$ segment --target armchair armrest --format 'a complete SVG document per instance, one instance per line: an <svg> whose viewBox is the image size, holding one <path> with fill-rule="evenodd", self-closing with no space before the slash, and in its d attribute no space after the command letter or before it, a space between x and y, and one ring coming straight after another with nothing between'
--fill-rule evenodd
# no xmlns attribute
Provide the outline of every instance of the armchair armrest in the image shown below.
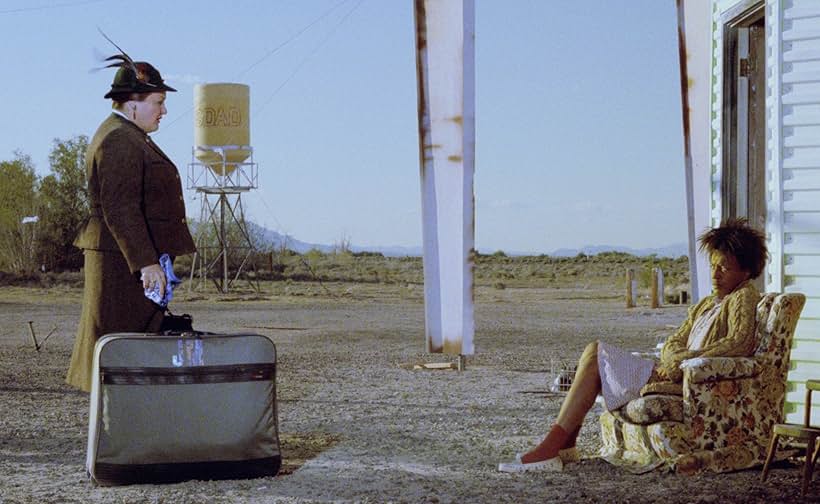
<svg viewBox="0 0 820 504"><path fill-rule="evenodd" d="M681 364L684 376L684 383L691 384L722 380L755 377L760 371L760 365L754 357L699 357L685 360Z"/></svg>

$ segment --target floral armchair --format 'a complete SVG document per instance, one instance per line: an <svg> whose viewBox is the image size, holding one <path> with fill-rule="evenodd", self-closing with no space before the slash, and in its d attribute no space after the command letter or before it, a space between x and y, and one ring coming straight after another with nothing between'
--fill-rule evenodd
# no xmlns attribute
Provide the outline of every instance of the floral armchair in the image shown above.
<svg viewBox="0 0 820 504"><path fill-rule="evenodd" d="M648 394L632 401L615 411L603 413L600 419L603 445L601 449L601 458L637 473L644 472L665 464L680 473L690 474L705 470L724 472L748 468L764 463L772 426L782 420L792 337L805 300L803 294L793 293L783 294L769 293L763 296L757 307L757 325L758 341L754 355L750 357L695 358L683 362L683 395Z"/></svg>

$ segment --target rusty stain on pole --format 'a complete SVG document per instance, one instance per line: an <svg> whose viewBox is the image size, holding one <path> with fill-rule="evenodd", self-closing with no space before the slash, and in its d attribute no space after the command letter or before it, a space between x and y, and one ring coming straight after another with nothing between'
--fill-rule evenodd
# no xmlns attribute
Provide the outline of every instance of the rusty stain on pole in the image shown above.
<svg viewBox="0 0 820 504"><path fill-rule="evenodd" d="M701 0L676 0L677 16L678 52L682 116L687 219L689 246L690 291L693 303L711 291L708 255L698 253L696 237L697 233L713 225L712 195L713 145L709 125L712 120L712 73L713 69L712 38L713 33L712 16L713 3Z"/></svg>
<svg viewBox="0 0 820 504"><path fill-rule="evenodd" d="M442 352L457 355L473 354L474 258L474 205L473 182L475 142L474 123L474 0L415 0L416 54L418 93L419 148L424 252L426 348L428 352Z"/></svg>
<svg viewBox="0 0 820 504"><path fill-rule="evenodd" d="M684 158L687 219L690 284L690 290L697 295L698 289L698 273L696 261L697 252L695 238L696 233L695 224L693 186L691 139L691 129L689 105L689 93L692 85L687 66L687 57L685 27L685 12L682 0L676 0L678 27L678 45L680 76L683 133L684 137Z"/></svg>

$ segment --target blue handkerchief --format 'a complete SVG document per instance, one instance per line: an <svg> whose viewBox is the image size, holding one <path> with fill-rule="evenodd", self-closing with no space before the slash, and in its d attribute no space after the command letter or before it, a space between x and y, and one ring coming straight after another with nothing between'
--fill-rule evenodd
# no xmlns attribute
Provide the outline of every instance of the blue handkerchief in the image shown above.
<svg viewBox="0 0 820 504"><path fill-rule="evenodd" d="M144 293L147 298L163 308L167 306L173 298L173 291L175 287L181 284L181 280L173 273L173 264L168 254L164 252L159 259L159 263L166 276L166 284L164 297L160 297L160 291L159 286L145 289Z"/></svg>

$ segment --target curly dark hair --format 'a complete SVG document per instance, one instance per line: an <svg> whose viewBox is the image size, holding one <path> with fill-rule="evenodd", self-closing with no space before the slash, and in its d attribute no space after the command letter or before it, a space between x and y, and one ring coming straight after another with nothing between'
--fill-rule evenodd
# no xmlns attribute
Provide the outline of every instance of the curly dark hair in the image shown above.
<svg viewBox="0 0 820 504"><path fill-rule="evenodd" d="M744 218L730 218L722 222L720 226L706 231L698 237L699 249L708 253L717 251L727 254L731 254L737 261L741 269L749 273L751 278L757 278L762 272L769 256L766 244L765 235L761 232L749 226L748 221Z"/></svg>

